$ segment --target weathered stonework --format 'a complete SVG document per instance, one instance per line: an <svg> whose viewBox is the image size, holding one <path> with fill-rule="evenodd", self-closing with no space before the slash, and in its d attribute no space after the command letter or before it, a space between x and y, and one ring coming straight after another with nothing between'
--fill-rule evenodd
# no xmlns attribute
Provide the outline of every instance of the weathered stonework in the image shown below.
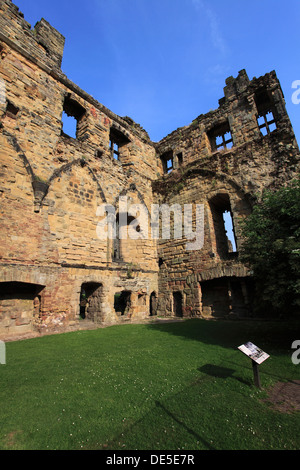
<svg viewBox="0 0 300 470"><path fill-rule="evenodd" d="M105 324L148 319L149 315L210 317L233 314L247 316L251 314L252 283L250 273L239 261L238 253L229 251L221 215L226 210L232 213L238 252L241 241L238 231L238 221L249 214L256 196L265 188L284 185L299 172L299 150L285 107L283 95L275 71L250 82L245 71L241 71L236 79L228 77L219 108L197 118L188 126L178 129L158 143L152 142L146 131L128 117L117 116L69 80L60 70L64 44L64 37L43 19L32 30L11 0L0 0L0 119L1 163L0 186L1 216L0 247L0 335L75 326L82 319ZM126 197L129 204L143 204L151 212L151 204L204 204L204 247L199 251L185 251L185 239L155 240L148 238L120 240L117 248L113 240L101 240L97 235L97 208L104 203L115 207L117 212L120 195ZM63 111L77 120L76 139L63 133L62 120ZM266 115L271 110L275 123L259 128L258 116ZM219 147L219 135L225 135L226 149Z"/></svg>

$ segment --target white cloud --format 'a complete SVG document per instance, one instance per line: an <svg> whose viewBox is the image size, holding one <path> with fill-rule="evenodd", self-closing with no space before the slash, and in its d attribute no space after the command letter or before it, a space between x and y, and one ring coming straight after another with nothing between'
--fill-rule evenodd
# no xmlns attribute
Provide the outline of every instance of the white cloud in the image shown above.
<svg viewBox="0 0 300 470"><path fill-rule="evenodd" d="M228 49L226 42L223 37L221 29L218 18L215 12L202 0L192 0L192 3L197 10L205 13L208 20L210 30L210 34L213 46L224 56L227 55Z"/></svg>

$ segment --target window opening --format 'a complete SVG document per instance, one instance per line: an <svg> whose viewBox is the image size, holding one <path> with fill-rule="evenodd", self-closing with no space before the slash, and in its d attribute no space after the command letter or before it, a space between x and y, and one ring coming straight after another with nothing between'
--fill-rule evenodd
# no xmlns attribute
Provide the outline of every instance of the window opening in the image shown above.
<svg viewBox="0 0 300 470"><path fill-rule="evenodd" d="M216 248L218 255L222 258L227 258L230 253L236 253L237 251L235 232L229 197L226 193L221 193L212 198L210 202L210 205L214 228L214 232L215 238Z"/></svg>
<svg viewBox="0 0 300 470"><path fill-rule="evenodd" d="M110 139L110 148L112 157L116 160L119 160L120 153L119 152L119 146L117 142L114 142L114 140Z"/></svg>
<svg viewBox="0 0 300 470"><path fill-rule="evenodd" d="M68 96L65 97L63 108L62 119L62 134L66 135L73 138L77 138L80 137L80 122L85 114L85 110L78 102Z"/></svg>
<svg viewBox="0 0 300 470"><path fill-rule="evenodd" d="M181 166L183 163L183 154L181 153L180 152L177 156L178 166Z"/></svg>
<svg viewBox="0 0 300 470"><path fill-rule="evenodd" d="M174 166L173 157L173 152L171 151L169 151L165 153L160 156L162 162L163 168L164 173L168 174L172 171Z"/></svg>
<svg viewBox="0 0 300 470"><path fill-rule="evenodd" d="M266 89L262 88L255 94L255 100L257 111L257 121L259 129L263 136L267 135L277 129L276 122L273 113L274 105L273 101L272 96Z"/></svg>
<svg viewBox="0 0 300 470"><path fill-rule="evenodd" d="M9 101L7 101L6 114L9 117L14 119L16 118L19 111L19 108L18 108Z"/></svg>
<svg viewBox="0 0 300 470"><path fill-rule="evenodd" d="M223 212L223 218L225 227L225 231L227 236L228 242L228 251L231 252L235 252L237 251L235 237L233 227L233 222L231 213L228 209Z"/></svg>
<svg viewBox="0 0 300 470"><path fill-rule="evenodd" d="M226 121L226 122L212 129L208 134L210 139L211 145L213 151L216 150L229 149L233 147L233 140L228 121Z"/></svg>
<svg viewBox="0 0 300 470"><path fill-rule="evenodd" d="M126 240L128 240L128 230L129 224L131 229L139 233L141 232L141 228L136 218L126 213L122 214L120 219L120 214L116 214L116 233L114 239L113 238L112 257L113 261L119 261L123 260L123 255L125 254L124 249L124 241L122 246L122 240L125 240L125 247L126 245ZM123 220L128 223L122 223ZM120 231L121 233L121 239L120 236Z"/></svg>
<svg viewBox="0 0 300 470"><path fill-rule="evenodd" d="M62 130L64 134L76 139L77 127L77 120L72 116L68 116L66 112L64 111L63 110L62 121L62 126L63 124Z"/></svg>
<svg viewBox="0 0 300 470"><path fill-rule="evenodd" d="M121 155L122 147L126 145L130 142L128 138L121 132L116 129L112 128L110 132L109 149L110 147L111 158L115 160L120 160Z"/></svg>
<svg viewBox="0 0 300 470"><path fill-rule="evenodd" d="M170 159L168 160L167 161L167 173L171 172L173 168L173 161L174 160Z"/></svg>
<svg viewBox="0 0 300 470"><path fill-rule="evenodd" d="M264 136L269 134L275 130L277 129L276 122L273 115L272 111L269 111L269 112L257 118L258 125L261 132Z"/></svg>
<svg viewBox="0 0 300 470"><path fill-rule="evenodd" d="M116 222L116 233L114 238L113 239L113 260L118 261L116 260L120 260L121 256L120 255L120 247L119 228L119 215L117 215Z"/></svg>
<svg viewBox="0 0 300 470"><path fill-rule="evenodd" d="M95 157L98 158L102 158L103 154L103 151L98 149L95 151Z"/></svg>

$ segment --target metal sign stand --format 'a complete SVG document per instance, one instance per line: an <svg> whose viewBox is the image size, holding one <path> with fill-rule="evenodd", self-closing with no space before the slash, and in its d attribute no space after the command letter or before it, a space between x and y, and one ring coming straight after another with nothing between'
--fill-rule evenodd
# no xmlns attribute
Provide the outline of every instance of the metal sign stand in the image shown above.
<svg viewBox="0 0 300 470"><path fill-rule="evenodd" d="M261 389L261 384L258 365L265 361L266 359L270 357L270 356L255 345L250 342L248 342L238 347L238 349L251 358L254 378L254 384L257 388Z"/></svg>
<svg viewBox="0 0 300 470"><path fill-rule="evenodd" d="M254 377L254 382L255 386L261 389L261 385L259 371L258 365L252 358L252 365Z"/></svg>

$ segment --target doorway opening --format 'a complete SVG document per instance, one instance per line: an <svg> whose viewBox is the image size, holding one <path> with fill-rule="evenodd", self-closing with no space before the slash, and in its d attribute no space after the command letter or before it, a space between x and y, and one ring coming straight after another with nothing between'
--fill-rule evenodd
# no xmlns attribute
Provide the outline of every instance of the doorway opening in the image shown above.
<svg viewBox="0 0 300 470"><path fill-rule="evenodd" d="M157 315L157 296L155 291L153 291L150 296L150 316L154 316Z"/></svg>
<svg viewBox="0 0 300 470"><path fill-rule="evenodd" d="M102 319L101 312L101 304L103 292L103 288L102 284L96 283L86 283L82 284L81 288L80 299L80 311L79 315L81 319L84 319L94 321Z"/></svg>
<svg viewBox="0 0 300 470"><path fill-rule="evenodd" d="M35 284L20 282L0 282L0 330L1 328L1 322L7 329L25 332L33 329L35 323L38 323L41 311L42 295L42 291L45 286Z"/></svg>
<svg viewBox="0 0 300 470"><path fill-rule="evenodd" d="M114 300L114 308L118 316L125 316L129 313L131 305L131 291L123 291L115 293Z"/></svg>
<svg viewBox="0 0 300 470"><path fill-rule="evenodd" d="M178 291L173 293L173 314L177 317L183 317L183 300L182 293Z"/></svg>

